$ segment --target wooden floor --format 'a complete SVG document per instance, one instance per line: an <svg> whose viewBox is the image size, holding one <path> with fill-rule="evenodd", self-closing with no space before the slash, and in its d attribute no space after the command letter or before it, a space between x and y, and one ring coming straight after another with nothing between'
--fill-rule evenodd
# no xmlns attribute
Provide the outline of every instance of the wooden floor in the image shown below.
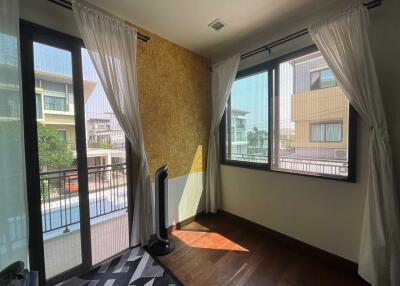
<svg viewBox="0 0 400 286"><path fill-rule="evenodd" d="M224 214L203 216L179 230L173 231L172 238L176 245L175 251L167 256L161 257L161 261L186 285L259 285L268 286L272 285L283 286L325 286L368 285L352 271L347 270L332 262L283 242L276 238L256 229L249 229L242 223L231 217Z"/></svg>

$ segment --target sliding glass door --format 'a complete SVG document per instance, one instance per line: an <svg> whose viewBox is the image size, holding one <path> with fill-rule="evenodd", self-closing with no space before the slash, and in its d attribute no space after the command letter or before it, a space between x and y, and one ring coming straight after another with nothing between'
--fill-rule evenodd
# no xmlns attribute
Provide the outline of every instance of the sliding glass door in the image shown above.
<svg viewBox="0 0 400 286"><path fill-rule="evenodd" d="M48 45L33 42L34 54L35 90L36 113L40 182L42 227L46 277L50 278L82 264L80 215L79 204L80 206L79 193L84 189L79 187L79 176L77 167L80 162L77 157L75 105L74 101L71 52Z"/></svg>
<svg viewBox="0 0 400 286"><path fill-rule="evenodd" d="M87 50L83 48L81 49L82 59L85 105L85 122L87 141L86 148L88 171L90 214L92 264L96 264L120 252L129 247L128 200L128 195L126 153L126 142L124 133L117 120L112 110Z"/></svg>
<svg viewBox="0 0 400 286"><path fill-rule="evenodd" d="M26 144L33 145L32 152L27 154L28 170L28 199L30 206L30 221L37 226L30 235L32 268L40 271L42 282L52 285L84 271L129 247L129 217L130 205L127 176L128 172L125 137L111 109L93 66L81 40L28 23L23 22L21 26L23 79L25 135L28 139Z"/></svg>

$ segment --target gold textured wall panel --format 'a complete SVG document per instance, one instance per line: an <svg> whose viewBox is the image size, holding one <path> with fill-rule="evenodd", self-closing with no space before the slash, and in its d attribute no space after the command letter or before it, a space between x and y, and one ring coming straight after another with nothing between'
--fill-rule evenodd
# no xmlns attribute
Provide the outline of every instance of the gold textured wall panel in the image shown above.
<svg viewBox="0 0 400 286"><path fill-rule="evenodd" d="M206 165L206 155L210 125L211 109L210 101L211 87L211 74L208 68L210 64L208 60L162 38L139 28L140 32L152 38L146 44L138 40L137 68L140 108L145 144L152 180L156 169L166 162L169 166L169 178L205 171Z"/></svg>

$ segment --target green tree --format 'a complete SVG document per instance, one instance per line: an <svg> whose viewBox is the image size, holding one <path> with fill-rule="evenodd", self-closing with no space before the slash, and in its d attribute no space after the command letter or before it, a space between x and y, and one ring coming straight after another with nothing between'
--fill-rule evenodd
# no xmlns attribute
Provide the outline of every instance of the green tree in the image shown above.
<svg viewBox="0 0 400 286"><path fill-rule="evenodd" d="M256 127L254 127L253 130L249 131L247 135L248 143L249 141L248 146L255 147L264 147L264 142L268 141L267 140L267 132L262 130L260 130Z"/></svg>
<svg viewBox="0 0 400 286"><path fill-rule="evenodd" d="M74 162L74 157L72 151L68 149L67 143L61 139L58 130L51 128L47 127L40 123L38 123L38 137L39 159L39 163L41 168L47 165L47 168L54 169L65 168L72 167Z"/></svg>

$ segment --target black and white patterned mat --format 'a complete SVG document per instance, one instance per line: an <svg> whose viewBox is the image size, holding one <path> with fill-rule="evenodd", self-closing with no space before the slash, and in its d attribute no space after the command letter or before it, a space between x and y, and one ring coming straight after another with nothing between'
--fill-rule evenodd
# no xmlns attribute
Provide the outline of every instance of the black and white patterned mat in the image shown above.
<svg viewBox="0 0 400 286"><path fill-rule="evenodd" d="M179 286L183 285L173 274L159 263L157 258L155 259L141 247L137 247L125 251L119 256L109 260L94 268L87 273L78 277L74 277L58 285L67 286L124 286L128 285L143 286Z"/></svg>

